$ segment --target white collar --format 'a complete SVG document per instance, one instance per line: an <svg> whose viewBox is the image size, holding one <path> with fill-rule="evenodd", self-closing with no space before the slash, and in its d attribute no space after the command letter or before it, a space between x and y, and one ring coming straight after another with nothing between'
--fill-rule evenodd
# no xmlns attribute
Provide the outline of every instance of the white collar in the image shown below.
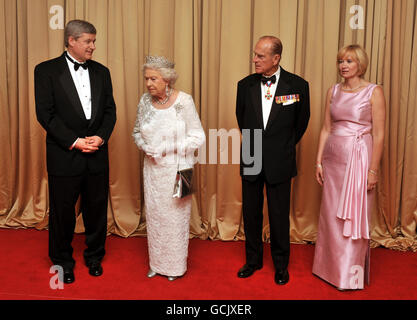
<svg viewBox="0 0 417 320"><path fill-rule="evenodd" d="M267 78L269 78L275 75L277 80L279 79L281 69L279 65L277 71L273 74L269 76L261 75Z"/></svg>
<svg viewBox="0 0 417 320"><path fill-rule="evenodd" d="M76 62L80 64L83 64L87 61L81 62L76 59L70 54L68 50L66 50L66 52L71 59Z"/></svg>

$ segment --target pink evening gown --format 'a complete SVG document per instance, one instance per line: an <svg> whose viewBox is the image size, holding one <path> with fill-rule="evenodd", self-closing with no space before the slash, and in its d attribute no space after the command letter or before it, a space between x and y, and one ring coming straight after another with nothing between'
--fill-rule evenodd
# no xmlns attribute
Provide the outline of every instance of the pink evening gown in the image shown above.
<svg viewBox="0 0 417 320"><path fill-rule="evenodd" d="M365 88L357 92L345 92L341 90L341 84L335 84L330 104L331 122L331 132L324 147L322 161L324 179L316 245L312 273L340 289L363 289L365 281L369 285L369 262L370 258L369 241L369 230L372 201L374 192L367 192L367 181L368 169L372 154L372 109L370 101L375 84L370 84Z"/></svg>

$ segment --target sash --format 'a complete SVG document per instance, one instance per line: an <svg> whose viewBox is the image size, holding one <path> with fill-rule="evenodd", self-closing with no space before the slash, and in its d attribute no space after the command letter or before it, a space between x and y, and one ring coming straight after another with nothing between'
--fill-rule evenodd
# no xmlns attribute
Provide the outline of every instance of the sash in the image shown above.
<svg viewBox="0 0 417 320"><path fill-rule="evenodd" d="M343 235L355 239L369 239L369 223L368 218L367 195L368 151L363 139L363 135L370 134L371 130L367 128L366 130L353 131L342 129L337 129L331 133L340 136L353 136L354 139L346 168L342 190L337 209L337 217L344 220Z"/></svg>

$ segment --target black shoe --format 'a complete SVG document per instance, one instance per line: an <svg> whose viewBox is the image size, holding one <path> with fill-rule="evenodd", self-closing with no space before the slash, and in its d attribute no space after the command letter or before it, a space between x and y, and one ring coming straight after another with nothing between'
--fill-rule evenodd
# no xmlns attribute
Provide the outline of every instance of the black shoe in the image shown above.
<svg viewBox="0 0 417 320"><path fill-rule="evenodd" d="M289 274L287 269L283 269L285 270L276 270L275 276L275 280L276 284L281 285L282 285L286 284L289 280Z"/></svg>
<svg viewBox="0 0 417 320"><path fill-rule="evenodd" d="M103 273L103 269L100 262L93 262L88 266L89 268L89 274L93 276L101 276Z"/></svg>
<svg viewBox="0 0 417 320"><path fill-rule="evenodd" d="M65 267L63 277L63 282L67 284L73 283L75 281L75 277L74 274L73 269L70 268L66 269Z"/></svg>
<svg viewBox="0 0 417 320"><path fill-rule="evenodd" d="M245 264L238 272L237 275L240 278L246 278L250 276L257 270L261 269L263 267L258 266L254 266Z"/></svg>

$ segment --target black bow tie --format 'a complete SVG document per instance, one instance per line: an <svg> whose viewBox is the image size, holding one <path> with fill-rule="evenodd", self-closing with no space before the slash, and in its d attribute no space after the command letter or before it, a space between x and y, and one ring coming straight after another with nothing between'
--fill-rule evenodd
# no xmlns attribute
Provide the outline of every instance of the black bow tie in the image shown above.
<svg viewBox="0 0 417 320"><path fill-rule="evenodd" d="M275 83L276 81L276 77L274 74L272 77L268 78L264 76L262 76L261 81L264 85L265 84L269 81L271 81L271 83Z"/></svg>
<svg viewBox="0 0 417 320"><path fill-rule="evenodd" d="M88 63L86 62L82 64L79 63L70 58L67 52L65 52L66 58L74 64L74 70L76 71L78 70L80 66L84 69L87 69L88 67Z"/></svg>

